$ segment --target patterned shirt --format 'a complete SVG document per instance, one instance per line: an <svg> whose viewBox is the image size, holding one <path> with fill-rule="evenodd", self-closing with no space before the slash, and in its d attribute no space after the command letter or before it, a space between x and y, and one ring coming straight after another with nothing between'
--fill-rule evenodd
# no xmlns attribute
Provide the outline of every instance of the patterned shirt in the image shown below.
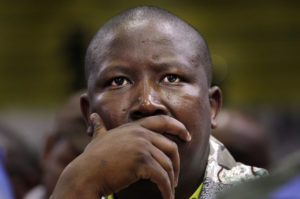
<svg viewBox="0 0 300 199"><path fill-rule="evenodd" d="M243 182L248 180L257 178L268 174L268 172L264 169L246 165L235 161L235 160L225 146L215 138L212 135L210 138L210 152L203 182L203 186L200 194L197 199L211 199L215 198L216 194L226 188L228 188L237 183Z"/></svg>

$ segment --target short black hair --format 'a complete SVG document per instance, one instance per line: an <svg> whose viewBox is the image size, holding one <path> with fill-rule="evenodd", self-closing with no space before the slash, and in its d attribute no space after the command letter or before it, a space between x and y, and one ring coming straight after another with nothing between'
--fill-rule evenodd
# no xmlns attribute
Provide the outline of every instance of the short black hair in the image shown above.
<svg viewBox="0 0 300 199"><path fill-rule="evenodd" d="M105 51L104 46L106 45L101 45L107 36L111 35L112 31L118 28L124 23L132 21L137 21L141 20L154 19L163 20L168 22L177 26L183 27L184 31L189 32L195 35L200 40L200 44L198 47L200 56L200 60L205 70L207 77L209 87L212 81L212 64L210 55L208 47L206 42L202 35L191 25L187 22L175 15L166 10L153 6L139 6L124 11L115 16L105 23L98 31L90 43L86 53L85 62L85 72L86 80L89 81L90 72L94 70L92 66L94 65L95 59L102 55L101 52Z"/></svg>

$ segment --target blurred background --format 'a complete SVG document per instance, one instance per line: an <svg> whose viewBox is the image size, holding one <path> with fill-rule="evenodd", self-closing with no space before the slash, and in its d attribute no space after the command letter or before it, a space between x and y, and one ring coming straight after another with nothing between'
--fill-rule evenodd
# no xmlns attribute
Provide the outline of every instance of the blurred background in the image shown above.
<svg viewBox="0 0 300 199"><path fill-rule="evenodd" d="M152 0L134 0L130 1L118 0L103 1L99 0L51 0L38 1L34 0L14 0L8 1L0 0L0 125L10 129L25 141L36 154L41 148L45 135L51 131L57 109L69 95L85 87L83 70L84 54L89 42L100 26L111 17L128 8L139 5L154 5L169 10L187 21L200 31L207 40L212 56L214 67L214 83L222 87L224 98L224 108L238 110L260 122L266 130L271 146L271 162L277 161L287 154L300 148L300 94L299 90L300 80L300 1L295 0L243 1L210 1L188 0L183 1L165 0L156 1Z"/></svg>

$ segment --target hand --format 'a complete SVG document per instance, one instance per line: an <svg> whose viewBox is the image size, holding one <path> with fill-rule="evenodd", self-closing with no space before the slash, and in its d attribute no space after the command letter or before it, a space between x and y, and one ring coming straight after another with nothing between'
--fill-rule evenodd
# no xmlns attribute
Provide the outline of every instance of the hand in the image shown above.
<svg viewBox="0 0 300 199"><path fill-rule="evenodd" d="M177 146L174 142L162 135L165 133L173 135L178 137L184 141L190 141L191 137L182 123L168 116L151 116L134 122L128 123L111 130L107 131L101 123L101 119L97 114L93 113L90 118L93 124L94 132L93 139L82 154L67 167L61 177L56 189L53 194L67 183L64 179L68 179L73 181L73 192L78 188L82 191L84 196L92 196L96 198L98 194L102 195L106 195L114 193L141 179L148 179L156 184L161 192L164 199L174 198L174 187L177 185L180 167L179 155ZM69 195L64 194L64 198Z"/></svg>

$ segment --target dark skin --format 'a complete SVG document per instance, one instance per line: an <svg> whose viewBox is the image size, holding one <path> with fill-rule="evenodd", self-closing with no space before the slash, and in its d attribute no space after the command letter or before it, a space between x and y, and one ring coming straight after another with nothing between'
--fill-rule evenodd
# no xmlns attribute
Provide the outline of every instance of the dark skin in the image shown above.
<svg viewBox="0 0 300 199"><path fill-rule="evenodd" d="M221 105L221 94L219 88L215 87L209 88L206 72L200 62L195 42L202 42L195 36L190 42L185 40L183 32L174 27L167 22L158 20L145 20L140 23L124 23L105 40L105 55L101 53L100 58L94 62L95 71L90 74L88 84L88 95L83 96L81 103L83 113L89 125L93 130L93 139L84 152L67 167L60 178L52 198L96 198L100 196L116 193L117 198L162 198L166 199L177 198L189 198L203 180L209 149L208 141L211 127L216 127L215 119Z"/></svg>

